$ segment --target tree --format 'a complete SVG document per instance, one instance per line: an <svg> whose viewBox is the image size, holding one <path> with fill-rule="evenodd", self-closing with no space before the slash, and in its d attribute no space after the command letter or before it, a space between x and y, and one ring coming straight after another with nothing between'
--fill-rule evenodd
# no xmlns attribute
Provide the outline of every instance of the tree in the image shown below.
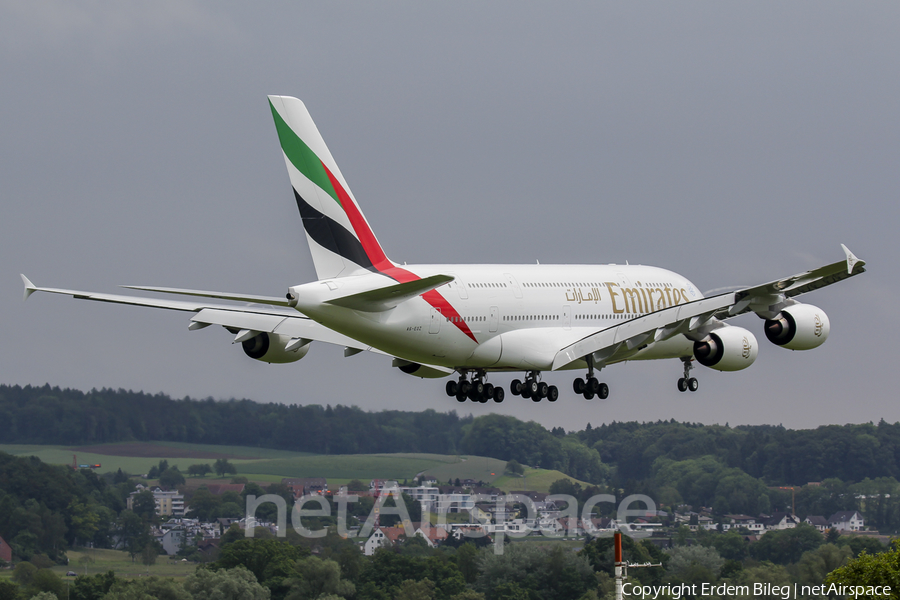
<svg viewBox="0 0 900 600"><path fill-rule="evenodd" d="M824 538L813 526L801 524L794 528L777 531L770 531L766 533L754 544L750 546L749 551L751 556L756 559L762 561L768 560L776 564L786 565L799 561L804 552L816 549L824 542Z"/></svg>
<svg viewBox="0 0 900 600"><path fill-rule="evenodd" d="M354 479L349 482L347 487L349 491L367 491L370 487L361 481L357 479Z"/></svg>
<svg viewBox="0 0 900 600"><path fill-rule="evenodd" d="M891 592L887 594L881 595L866 593L866 597L881 600L896 597L896 590L900 589L900 541L895 540L892 544L890 551L875 555L871 555L865 552L845 565L832 571L825 580L825 584L833 584L851 586L890 586Z"/></svg>
<svg viewBox="0 0 900 600"><path fill-rule="evenodd" d="M97 531L100 519L97 513L85 504L73 499L69 504L66 511L67 525L69 529L69 534L74 542L80 541L84 544L91 540Z"/></svg>
<svg viewBox="0 0 900 600"><path fill-rule="evenodd" d="M351 582L342 580L340 564L331 560L323 560L316 557L309 557L295 562L295 570L301 577L290 582L290 590L285 600L303 600L307 598L319 598L325 596L336 596L342 598L352 597L355 593L355 587Z"/></svg>
<svg viewBox="0 0 900 600"><path fill-rule="evenodd" d="M156 502L152 492L148 490L144 490L134 496L132 503L132 512L140 517L144 521L152 523L156 521Z"/></svg>
<svg viewBox="0 0 900 600"><path fill-rule="evenodd" d="M226 459L221 458L217 459L213 467L216 473L221 477L223 477L227 474L236 474L238 469Z"/></svg>
<svg viewBox="0 0 900 600"><path fill-rule="evenodd" d="M495 555L489 550L482 550L481 564L482 568L481 575L475 583L475 589L491 599L501 597L517 598L520 592L512 588L513 585L526 593L525 599L531 595L547 600L567 600L579 597L596 585L596 579L590 563L586 557L567 552L560 546L553 546L550 550L529 544L511 544L502 555ZM500 596L497 589L505 584L512 589Z"/></svg>
<svg viewBox="0 0 900 600"><path fill-rule="evenodd" d="M812 585L820 585L829 573L847 563L854 556L849 547L840 548L832 544L825 544L814 550L804 553L798 563L790 568L794 576L801 584Z"/></svg>
<svg viewBox="0 0 900 600"><path fill-rule="evenodd" d="M514 459L508 461L505 468L505 472L515 476L522 476L524 473L524 469L520 463Z"/></svg>
<svg viewBox="0 0 900 600"><path fill-rule="evenodd" d="M159 553L156 541L152 541L147 543L141 551L141 563L149 567L155 564Z"/></svg>
<svg viewBox="0 0 900 600"><path fill-rule="evenodd" d="M270 588L281 585L282 580L296 577L295 563L309 554L306 550L293 546L279 539L264 539L246 538L237 540L223 547L217 561L211 565L214 570L229 569L239 566L243 566L253 574L257 581Z"/></svg>
<svg viewBox="0 0 900 600"><path fill-rule="evenodd" d="M471 584L476 581L478 574L478 560L479 554L475 545L470 542L466 542L459 547L455 554L455 562L464 579L467 584Z"/></svg>
<svg viewBox="0 0 900 600"><path fill-rule="evenodd" d="M188 470L188 474L193 477L204 477L213 471L211 466L208 464L195 464L189 466Z"/></svg>
<svg viewBox="0 0 900 600"><path fill-rule="evenodd" d="M394 596L395 600L433 600L435 597L435 583L426 578L419 581L411 580L406 580L402 582L396 595Z"/></svg>
<svg viewBox="0 0 900 600"><path fill-rule="evenodd" d="M29 594L35 594L43 592L51 594L57 598L64 597L66 586L59 576L48 569L40 569L35 572L31 582L26 588Z"/></svg>
<svg viewBox="0 0 900 600"><path fill-rule="evenodd" d="M172 466L160 474L159 479L159 484L163 487L170 489L175 489L178 485L182 485L186 482L184 477L176 466Z"/></svg>
<svg viewBox="0 0 900 600"><path fill-rule="evenodd" d="M108 593L104 596L102 600L147 600L151 598L157 600L194 600L189 592L185 590L182 584L170 579L163 579L154 576L131 580L117 580Z"/></svg>
<svg viewBox="0 0 900 600"><path fill-rule="evenodd" d="M130 555L133 562L137 555L142 551L150 539L149 525L131 510L123 510L118 522L118 530L121 542L124 544L125 549Z"/></svg>
<svg viewBox="0 0 900 600"><path fill-rule="evenodd" d="M241 565L227 570L213 571L205 569L198 569L194 574L187 577L184 583L184 589L196 600L268 600L270 596L270 591L260 584L252 573Z"/></svg>
<svg viewBox="0 0 900 600"><path fill-rule="evenodd" d="M109 571L104 574L98 574L90 576L77 576L69 592L70 600L94 600L102 598L111 588L117 582L114 571Z"/></svg>
<svg viewBox="0 0 900 600"><path fill-rule="evenodd" d="M188 502L190 509L192 515L202 521L208 521L214 519L216 512L221 501L219 497L213 495L205 485L196 490Z"/></svg>
<svg viewBox="0 0 900 600"><path fill-rule="evenodd" d="M747 585L752 591L754 588L754 584L771 584L771 586L766 586L762 589L771 590L770 594L753 595L754 600L783 600L783 596L778 590L792 583L790 576L786 568L782 566L769 564L762 564L762 565L746 568L740 571L733 583L739 585Z"/></svg>
<svg viewBox="0 0 900 600"><path fill-rule="evenodd" d="M17 585L9 581L4 580L0 580L0 600L17 600L19 596L18 594L19 588Z"/></svg>
<svg viewBox="0 0 900 600"><path fill-rule="evenodd" d="M34 575L38 570L38 568L29 562L21 562L13 568L12 580L20 585L25 586L31 585Z"/></svg>
<svg viewBox="0 0 900 600"><path fill-rule="evenodd" d="M725 561L714 548L697 545L693 546L681 546L671 549L668 553L670 557L666 569L668 576L668 581L675 584L686 584L691 585L706 582L712 582L717 580Z"/></svg>

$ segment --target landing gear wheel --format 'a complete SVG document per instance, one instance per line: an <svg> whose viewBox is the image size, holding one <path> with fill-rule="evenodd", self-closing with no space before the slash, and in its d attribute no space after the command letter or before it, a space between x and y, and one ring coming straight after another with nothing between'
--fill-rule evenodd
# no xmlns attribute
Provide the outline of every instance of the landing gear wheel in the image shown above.
<svg viewBox="0 0 900 600"><path fill-rule="evenodd" d="M495 403L502 403L505 397L505 393L502 387L496 386L493 391L493 399Z"/></svg>
<svg viewBox="0 0 900 600"><path fill-rule="evenodd" d="M609 386L605 383L599 383L599 388L597 394L600 399L605 400L609 395Z"/></svg>
<svg viewBox="0 0 900 600"><path fill-rule="evenodd" d="M466 401L467 397L465 394L460 391L458 391L456 395L456 398L458 402L462 403Z"/></svg>
<svg viewBox="0 0 900 600"><path fill-rule="evenodd" d="M526 389L528 393L529 397L537 398L536 402L540 400L539 391L539 383L534 379L528 379L525 383Z"/></svg>
<svg viewBox="0 0 900 600"><path fill-rule="evenodd" d="M677 383L677 387L680 393L681 392L686 392L688 388L687 380L683 377L678 379Z"/></svg>
<svg viewBox="0 0 900 600"><path fill-rule="evenodd" d="M469 396L472 388L472 384L467 381L461 381L459 385L458 392L466 396Z"/></svg>
<svg viewBox="0 0 900 600"><path fill-rule="evenodd" d="M699 388L699 383L697 379L692 377L687 380L687 389L688 389L692 392L696 392Z"/></svg>
<svg viewBox="0 0 900 600"><path fill-rule="evenodd" d="M557 386L549 386L547 396L549 402L555 402L558 398L559 394Z"/></svg>
<svg viewBox="0 0 900 600"><path fill-rule="evenodd" d="M539 398L547 398L549 393L549 385L545 382L540 382L538 385L538 392L537 394Z"/></svg>
<svg viewBox="0 0 900 600"><path fill-rule="evenodd" d="M593 399L595 395L590 389L588 389L583 392L584 399L589 400L593 400Z"/></svg>
<svg viewBox="0 0 900 600"><path fill-rule="evenodd" d="M491 384L490 383L486 383L485 385L484 383L484 396L489 399L493 397L495 387Z"/></svg>
<svg viewBox="0 0 900 600"><path fill-rule="evenodd" d="M584 393L586 386L585 381L581 378L576 378L573 383L573 388L575 393L580 395Z"/></svg>
<svg viewBox="0 0 900 600"><path fill-rule="evenodd" d="M522 383L519 379L513 379L510 385L510 390L512 394L517 396L521 395L524 387Z"/></svg>
<svg viewBox="0 0 900 600"><path fill-rule="evenodd" d="M600 383L595 376L588 379L587 384L587 390L591 392L595 395L599 394L600 387Z"/></svg>
<svg viewBox="0 0 900 600"><path fill-rule="evenodd" d="M445 389L448 396L456 396L458 391L458 385L456 381L451 380L446 383Z"/></svg>

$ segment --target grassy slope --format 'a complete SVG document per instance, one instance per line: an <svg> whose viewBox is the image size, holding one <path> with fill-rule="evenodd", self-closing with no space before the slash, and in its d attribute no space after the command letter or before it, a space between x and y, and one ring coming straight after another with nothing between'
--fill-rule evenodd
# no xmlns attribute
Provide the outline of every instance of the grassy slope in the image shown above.
<svg viewBox="0 0 900 600"><path fill-rule="evenodd" d="M230 456L259 457L252 460L228 458L238 468L238 474L263 483L278 482L284 477L327 477L330 487L336 488L355 478L365 482L377 478L385 479L410 480L421 472L434 477L442 484L457 478L481 481L507 491L524 489L547 492L551 483L566 476L559 472L528 468L525 480L503 475L506 461L484 457L423 454L318 455L248 447L203 445L168 442L152 442L171 465L177 465L184 473L191 464L213 464L215 459L171 456L174 450L182 450L188 455L200 452L210 452ZM75 448L60 446L17 445L0 445L0 451L18 455L33 455L50 464L70 465L75 453L80 464L103 464L99 472L113 472L120 468L124 471L133 474L145 473L160 462L161 456L112 456L104 454L82 452ZM205 481L213 483L213 476Z"/></svg>

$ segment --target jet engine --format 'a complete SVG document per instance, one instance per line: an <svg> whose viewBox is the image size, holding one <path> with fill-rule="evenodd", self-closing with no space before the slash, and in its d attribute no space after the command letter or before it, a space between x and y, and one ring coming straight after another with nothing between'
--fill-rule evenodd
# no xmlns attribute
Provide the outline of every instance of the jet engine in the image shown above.
<svg viewBox="0 0 900 600"><path fill-rule="evenodd" d="M291 342L293 338L280 334L262 332L257 335L242 342L242 347L246 355L254 359L269 363L289 363L297 361L304 357L309 351L309 343L292 350L286 350L286 346Z"/></svg>
<svg viewBox="0 0 900 600"><path fill-rule="evenodd" d="M764 326L766 338L776 345L793 350L806 350L818 347L826 341L830 331L830 322L824 311L812 305L798 303L783 309L774 319L766 320Z"/></svg>
<svg viewBox="0 0 900 600"><path fill-rule="evenodd" d="M446 371L440 370L413 362L406 361L401 359L395 358L393 362L392 366L399 368L404 373L421 378L442 378L450 374Z"/></svg>
<svg viewBox="0 0 900 600"><path fill-rule="evenodd" d="M756 337L749 331L740 327L726 326L713 331L704 339L694 343L693 350L694 356L700 364L721 371L736 371L749 367L756 359L758 352Z"/></svg>

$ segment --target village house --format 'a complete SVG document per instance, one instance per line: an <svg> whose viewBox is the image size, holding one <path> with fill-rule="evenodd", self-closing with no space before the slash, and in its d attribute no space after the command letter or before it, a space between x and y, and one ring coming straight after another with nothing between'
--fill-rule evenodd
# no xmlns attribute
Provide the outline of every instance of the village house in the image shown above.
<svg viewBox="0 0 900 600"><path fill-rule="evenodd" d="M283 478L282 482L291 492L296 500L303 496L314 495L323 495L327 490L327 482L325 478L317 477L312 478Z"/></svg>
<svg viewBox="0 0 900 600"><path fill-rule="evenodd" d="M419 536L425 539L429 546L429 547L433 548L445 540L450 536L445 528L433 527L429 523L425 522L421 524L417 523L412 524L415 529L415 535Z"/></svg>
<svg viewBox="0 0 900 600"><path fill-rule="evenodd" d="M242 494L245 488L245 484L205 484L206 489L207 488L211 495L220 496L228 492L232 492L238 495Z"/></svg>
<svg viewBox="0 0 900 600"><path fill-rule="evenodd" d="M823 533L830 528L830 526L827 519L822 516L808 515L803 522L814 527L819 531Z"/></svg>
<svg viewBox="0 0 900 600"><path fill-rule="evenodd" d="M365 556L372 556L378 548L383 548L390 547L397 543L401 537L405 536L405 530L401 527L380 527L375 529L369 539L365 542L364 549Z"/></svg>
<svg viewBox="0 0 900 600"><path fill-rule="evenodd" d="M861 514L857 511L839 511L832 515L828 520L830 527L840 531L862 531L864 528L864 520Z"/></svg>
<svg viewBox="0 0 900 600"><path fill-rule="evenodd" d="M723 531L727 531L733 528L742 528L746 529L752 534L762 534L766 528L760 519L746 515L740 514L727 514L723 516Z"/></svg>
<svg viewBox="0 0 900 600"><path fill-rule="evenodd" d="M3 561L7 563L12 563L12 550L9 544L0 536L0 561Z"/></svg>
<svg viewBox="0 0 900 600"><path fill-rule="evenodd" d="M800 522L797 516L789 513L777 512L762 521L766 531L777 530L782 530L795 528Z"/></svg>

